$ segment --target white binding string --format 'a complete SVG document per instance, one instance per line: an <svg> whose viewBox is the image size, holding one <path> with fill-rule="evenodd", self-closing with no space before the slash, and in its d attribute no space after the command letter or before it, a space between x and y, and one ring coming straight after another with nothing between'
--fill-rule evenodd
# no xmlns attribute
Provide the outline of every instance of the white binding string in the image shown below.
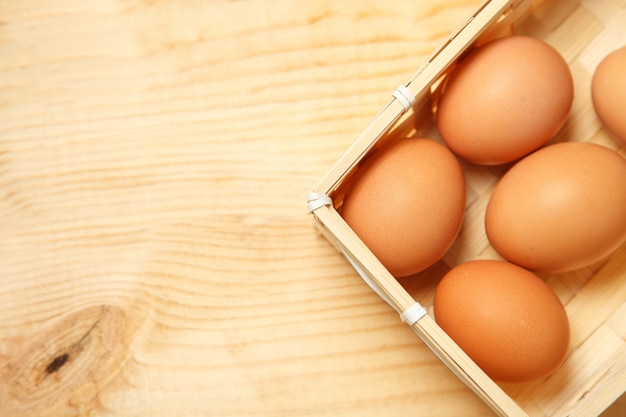
<svg viewBox="0 0 626 417"><path fill-rule="evenodd" d="M408 88L404 85L400 85L391 95L396 98L403 106L405 110L409 110L415 101L415 97Z"/></svg>
<svg viewBox="0 0 626 417"><path fill-rule="evenodd" d="M313 192L308 194L308 208L310 212L313 212L319 208L327 205L332 206L333 204L332 199L328 195L321 193Z"/></svg>
<svg viewBox="0 0 626 417"><path fill-rule="evenodd" d="M412 326L420 319L428 313L427 309L417 302L400 314L401 320L406 323L410 326Z"/></svg>
<svg viewBox="0 0 626 417"><path fill-rule="evenodd" d="M337 242L337 244L346 258L367 285L382 299L393 308L393 304L387 295L382 290L369 276L340 242ZM402 321L410 326L412 326L421 318L429 312L420 303L416 302L403 312L398 312ZM308 205L309 211L313 212L319 208L328 205L333 206L332 200L327 194L313 192L308 195Z"/></svg>

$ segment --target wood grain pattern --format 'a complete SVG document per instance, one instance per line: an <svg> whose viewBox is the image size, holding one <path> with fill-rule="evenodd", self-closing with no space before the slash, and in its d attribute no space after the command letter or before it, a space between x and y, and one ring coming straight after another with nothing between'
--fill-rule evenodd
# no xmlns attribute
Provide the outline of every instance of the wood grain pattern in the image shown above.
<svg viewBox="0 0 626 417"><path fill-rule="evenodd" d="M304 203L308 192L388 98L392 88L407 78L480 1L476 0L441 0L434 2L376 1L201 0L97 0L77 3L66 0L0 0L0 285L0 416L239 416L485 416L491 412L432 354L380 299L367 288L345 260L315 230Z"/></svg>

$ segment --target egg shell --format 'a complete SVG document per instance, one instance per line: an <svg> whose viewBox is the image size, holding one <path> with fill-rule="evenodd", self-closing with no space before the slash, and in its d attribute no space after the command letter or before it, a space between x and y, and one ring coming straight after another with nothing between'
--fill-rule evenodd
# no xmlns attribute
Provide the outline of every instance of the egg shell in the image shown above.
<svg viewBox="0 0 626 417"><path fill-rule="evenodd" d="M562 303L548 285L534 274L522 268L504 261L486 260L477 260L464 263L452 269L446 274L437 287L434 300L434 311L436 322L492 379L502 382L529 382L548 376L556 370L564 360L569 344L570 331L568 318Z"/></svg>
<svg viewBox="0 0 626 417"><path fill-rule="evenodd" d="M496 165L510 162L518 159L543 145L553 137L565 123L573 102L574 92L573 79L567 63L555 49L541 40L524 36L513 36L493 40L479 47L463 58L447 79L437 110L437 124L443 138L447 144L456 154L473 163L484 165Z"/></svg>
<svg viewBox="0 0 626 417"><path fill-rule="evenodd" d="M624 111L626 108L626 46L614 51L603 59L594 72L591 89L592 93L592 99L596 112L601 120L610 132L619 140L626 145L626 117Z"/></svg>
<svg viewBox="0 0 626 417"><path fill-rule="evenodd" d="M618 248L626 239L626 160L615 151L593 143L562 142L541 149L518 162L504 175L496 186L486 209L485 224L487 236L494 249L507 260L531 270L545 272L564 272L588 266L605 258Z"/></svg>
<svg viewBox="0 0 626 417"><path fill-rule="evenodd" d="M434 140L422 138L411 138L392 141L369 155L356 172L348 187L341 211L342 217L373 253L394 276L406 276L419 272L438 261L451 246L460 229L464 215L466 196L464 176L458 161L449 149Z"/></svg>

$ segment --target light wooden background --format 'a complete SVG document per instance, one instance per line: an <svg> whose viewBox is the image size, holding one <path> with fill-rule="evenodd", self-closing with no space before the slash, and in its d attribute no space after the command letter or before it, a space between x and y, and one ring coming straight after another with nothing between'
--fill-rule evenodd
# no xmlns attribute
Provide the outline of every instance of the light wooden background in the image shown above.
<svg viewBox="0 0 626 417"><path fill-rule="evenodd" d="M378 297L370 291L342 257L315 230L306 209L306 195L390 95L476 6L480 0L403 1L174 0L0 0L0 416L184 416L490 416L488 408L456 379ZM622 399L606 415L626 416L626 404Z"/></svg>

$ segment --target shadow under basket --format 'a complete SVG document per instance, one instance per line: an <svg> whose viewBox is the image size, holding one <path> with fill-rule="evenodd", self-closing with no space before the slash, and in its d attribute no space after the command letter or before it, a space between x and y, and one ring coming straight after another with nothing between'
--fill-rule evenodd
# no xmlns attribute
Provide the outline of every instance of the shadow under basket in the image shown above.
<svg viewBox="0 0 626 417"><path fill-rule="evenodd" d="M604 261L590 267L564 274L540 274L563 302L570 320L571 339L565 362L554 374L536 383L518 384L499 384L490 379L435 322L424 306L431 305L436 279L411 278L420 281L419 291L412 291L410 281L395 279L344 221L340 214L345 189L355 169L368 153L387 142L399 138L420 136L441 140L436 128L434 114L441 84L458 59L469 50L493 38L515 34L527 35L542 39L557 49L570 65L577 91L568 122L551 142L574 140L592 142L611 148L625 155L626 150L604 130L594 111L589 92L594 69L604 56L626 43L626 0L579 0L490 0L480 5L421 67L409 81L392 92L390 100L351 145L309 195L309 208L321 232L349 261L369 286L396 311L442 361L497 414L503 416L597 416L626 391L626 244ZM444 270L473 259L498 259L498 255L489 244L483 225L486 206L494 186L505 171L504 167L480 167L462 162L468 191L464 224L457 240L439 263ZM431 268L421 274L435 274Z"/></svg>

